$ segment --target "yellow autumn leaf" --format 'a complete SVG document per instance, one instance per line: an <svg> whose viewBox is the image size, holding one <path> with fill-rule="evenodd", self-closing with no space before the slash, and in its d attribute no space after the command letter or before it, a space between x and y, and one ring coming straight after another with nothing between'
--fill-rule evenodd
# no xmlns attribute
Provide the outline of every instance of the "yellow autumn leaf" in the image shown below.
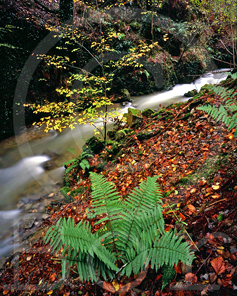
<svg viewBox="0 0 237 296"><path fill-rule="evenodd" d="M117 292L119 290L119 286L118 281L114 279L112 282L112 284Z"/></svg>
<svg viewBox="0 0 237 296"><path fill-rule="evenodd" d="M212 185L212 188L215 190L219 190L220 188L220 186L216 184L217 185Z"/></svg>

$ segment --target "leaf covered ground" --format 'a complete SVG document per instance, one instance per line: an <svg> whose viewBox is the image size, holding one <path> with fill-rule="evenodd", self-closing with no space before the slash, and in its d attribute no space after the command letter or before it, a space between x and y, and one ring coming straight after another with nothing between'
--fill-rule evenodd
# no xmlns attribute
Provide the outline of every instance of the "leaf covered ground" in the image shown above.
<svg viewBox="0 0 237 296"><path fill-rule="evenodd" d="M234 130L228 131L225 125L220 122L215 122L196 107L207 102L220 106L221 98L204 90L202 94L187 102L171 105L160 112L150 117L143 117L143 121L140 127L133 128L133 132L122 141L116 154L112 153L112 147L108 146L100 153L89 159L90 169L96 172L100 172L110 181L114 182L121 195L125 197L131 189L135 187L149 176L159 175L159 180L164 196L164 214L167 230L176 227L191 244L196 256L191 268L182 264L175 267L176 273L171 281L161 293L162 279L161 272L149 269L139 274L129 278L124 277L110 282L100 282L96 284L81 282L76 273L72 273L64 282L61 277L61 265L59 260L60 256L51 253L49 246L45 246L41 240L24 251L9 258L1 272L0 279L0 290L2 295L113 295L121 291L120 295L160 295L164 296L173 295L235 295L237 287L237 249L236 245L237 229L237 214L236 210L237 202L237 153L236 140L233 136ZM96 221L87 219L87 214L90 203L90 182L88 172L79 167L72 170L69 177L71 192L76 192L74 201L63 206L58 210L48 207L49 218L42 227L42 238L48 226L56 223L59 217L74 217L76 223L83 218L89 220L93 227L93 231L98 231L99 225L93 226Z"/></svg>

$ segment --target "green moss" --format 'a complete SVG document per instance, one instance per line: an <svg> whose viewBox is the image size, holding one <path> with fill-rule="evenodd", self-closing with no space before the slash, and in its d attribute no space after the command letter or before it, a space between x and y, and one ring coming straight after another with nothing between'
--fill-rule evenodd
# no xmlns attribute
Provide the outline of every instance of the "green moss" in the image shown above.
<svg viewBox="0 0 237 296"><path fill-rule="evenodd" d="M188 180L188 178L186 177L184 177L179 180L179 184L183 185L187 184Z"/></svg>
<svg viewBox="0 0 237 296"><path fill-rule="evenodd" d="M176 120L185 120L189 118L190 117L192 117L192 114L190 113L185 114L182 118Z"/></svg>
<svg viewBox="0 0 237 296"><path fill-rule="evenodd" d="M146 110L142 111L142 115L146 117L152 117L152 115L156 112L152 109L148 108L149 109L144 109Z"/></svg>

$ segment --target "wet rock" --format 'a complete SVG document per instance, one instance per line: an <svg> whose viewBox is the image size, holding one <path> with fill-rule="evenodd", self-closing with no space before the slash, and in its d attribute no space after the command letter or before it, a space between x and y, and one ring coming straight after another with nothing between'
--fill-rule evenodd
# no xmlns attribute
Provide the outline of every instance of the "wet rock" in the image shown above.
<svg viewBox="0 0 237 296"><path fill-rule="evenodd" d="M191 97L195 96L198 92L196 89L192 89L194 90L189 91L184 94L185 97Z"/></svg>
<svg viewBox="0 0 237 296"><path fill-rule="evenodd" d="M47 214L44 214L41 216L42 220L45 220L49 218L51 216Z"/></svg>
<svg viewBox="0 0 237 296"><path fill-rule="evenodd" d="M29 229L32 228L36 219L35 217L31 216L27 218L26 216L26 220L23 225L23 226L25 229Z"/></svg>
<svg viewBox="0 0 237 296"><path fill-rule="evenodd" d="M56 165L54 160L52 159L48 161L43 164L43 168L46 170L52 170L57 168L59 166Z"/></svg>

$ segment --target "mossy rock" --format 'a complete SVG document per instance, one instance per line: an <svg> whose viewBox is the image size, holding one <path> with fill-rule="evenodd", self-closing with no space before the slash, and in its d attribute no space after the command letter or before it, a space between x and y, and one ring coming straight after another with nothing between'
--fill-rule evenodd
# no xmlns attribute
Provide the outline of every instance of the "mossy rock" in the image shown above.
<svg viewBox="0 0 237 296"><path fill-rule="evenodd" d="M107 153L108 151L109 157L110 159L110 155L113 156L117 154L119 152L120 148L121 145L116 141L110 141L109 140L108 145L112 146L110 148L106 148Z"/></svg>
<svg viewBox="0 0 237 296"><path fill-rule="evenodd" d="M129 91L126 89L121 89L120 92L121 90L122 98L121 96L122 101L125 101L132 102L132 101Z"/></svg>
<svg viewBox="0 0 237 296"><path fill-rule="evenodd" d="M190 113L188 113L186 114L181 118L176 120L186 120L190 117L192 117L192 114Z"/></svg>
<svg viewBox="0 0 237 296"><path fill-rule="evenodd" d="M89 150L90 151L96 154L100 153L103 150L104 146L104 141L94 136L90 138L89 138L86 142L84 146L82 147L83 151Z"/></svg>
<svg viewBox="0 0 237 296"><path fill-rule="evenodd" d="M143 130L143 132L139 132L137 135L137 139L140 141L147 139L149 139L155 136L161 132L161 129L160 129L156 131L148 131L144 132Z"/></svg>
<svg viewBox="0 0 237 296"><path fill-rule="evenodd" d="M113 140L115 139L115 135L116 131L112 130L107 132L107 136L112 140Z"/></svg>
<svg viewBox="0 0 237 296"><path fill-rule="evenodd" d="M132 29L136 30L140 30L142 26L142 24L136 21L134 21L129 24L130 25Z"/></svg>
<svg viewBox="0 0 237 296"><path fill-rule="evenodd" d="M115 140L119 142L120 141L125 138L126 138L127 135L131 133L132 130L128 128L127 128L120 130L115 133Z"/></svg>
<svg viewBox="0 0 237 296"><path fill-rule="evenodd" d="M203 100L201 99L197 99L199 100L196 100L190 104L188 108L190 112L194 107L195 107L201 104L203 104Z"/></svg>
<svg viewBox="0 0 237 296"><path fill-rule="evenodd" d="M146 110L142 111L142 115L145 117L149 118L156 112L152 109L148 108L149 109L144 109Z"/></svg>
<svg viewBox="0 0 237 296"><path fill-rule="evenodd" d="M192 97L196 95L198 93L196 89L192 89L194 90L189 91L184 94L185 97Z"/></svg>
<svg viewBox="0 0 237 296"><path fill-rule="evenodd" d="M141 110L130 108L128 108L127 122L130 127L138 125L142 123L143 119L142 113Z"/></svg>
<svg viewBox="0 0 237 296"><path fill-rule="evenodd" d="M173 118L173 115L168 115L165 119L165 121L169 121L168 120Z"/></svg>
<svg viewBox="0 0 237 296"><path fill-rule="evenodd" d="M158 111L152 114L152 117L157 117L155 116L161 115L167 111L165 110L167 109L163 108Z"/></svg>
<svg viewBox="0 0 237 296"><path fill-rule="evenodd" d="M205 84L205 85L201 87L200 92L202 91L206 92L204 91L210 91L210 88L214 85L209 84Z"/></svg>

